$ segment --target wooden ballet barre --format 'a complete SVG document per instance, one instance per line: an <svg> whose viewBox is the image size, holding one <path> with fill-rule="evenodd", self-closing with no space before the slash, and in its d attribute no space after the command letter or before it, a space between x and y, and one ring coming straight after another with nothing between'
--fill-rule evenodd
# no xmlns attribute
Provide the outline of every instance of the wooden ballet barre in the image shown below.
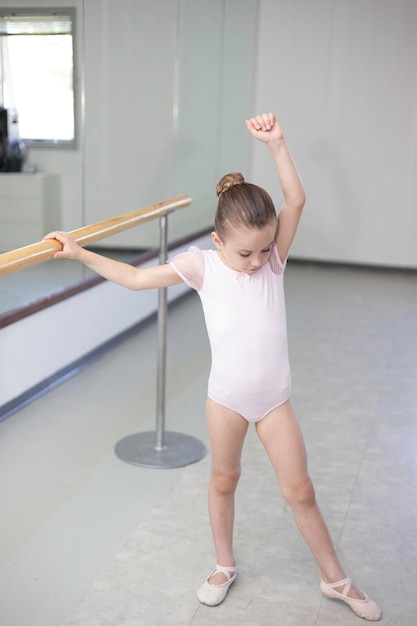
<svg viewBox="0 0 417 626"><path fill-rule="evenodd" d="M83 247L99 240L113 235L151 220L165 216L172 212L185 207L191 204L191 197L185 195L164 201L90 225L74 230L69 233ZM62 249L62 245L57 240L48 240L32 244L0 255L0 277L41 263L50 260L56 251Z"/></svg>

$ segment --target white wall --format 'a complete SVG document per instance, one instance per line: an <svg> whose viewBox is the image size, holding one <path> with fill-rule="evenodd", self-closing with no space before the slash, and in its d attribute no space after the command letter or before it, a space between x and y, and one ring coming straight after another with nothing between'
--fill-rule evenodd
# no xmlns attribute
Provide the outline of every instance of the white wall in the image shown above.
<svg viewBox="0 0 417 626"><path fill-rule="evenodd" d="M258 0L181 0L179 67L178 130L176 165L177 173L177 189L186 191L193 199L191 210L178 212L172 222L172 233L179 236L183 232L194 232L213 223L214 213L217 201L215 187L221 176L230 171L248 172L250 143L244 122L253 106L253 88L256 52L257 32Z"/></svg>
<svg viewBox="0 0 417 626"><path fill-rule="evenodd" d="M308 201L292 254L303 258L417 268L417 3L413 0L291 0L261 0L256 77L256 110L272 109L279 115L305 183ZM256 145L251 170L253 179L274 193L277 203L281 201L274 170L266 151Z"/></svg>
<svg viewBox="0 0 417 626"><path fill-rule="evenodd" d="M84 0L84 48L86 97L85 136L85 222L92 223L143 207L178 194L174 188L174 113L176 85L178 1L160 0L153 2L139 0ZM110 239L105 245L141 245L157 243L158 224L152 223Z"/></svg>
<svg viewBox="0 0 417 626"><path fill-rule="evenodd" d="M173 215L170 224L170 238L175 239L212 225L215 201L215 185L228 161L233 145L234 167L248 168L249 148L243 123L252 102L254 61L257 26L257 0L159 0L152 2L145 0L84 0L86 110L85 127L85 220L91 223L177 195L188 194L194 199L191 208ZM134 231L127 231L107 241L106 245L144 246L157 245L159 241L158 225L153 221Z"/></svg>

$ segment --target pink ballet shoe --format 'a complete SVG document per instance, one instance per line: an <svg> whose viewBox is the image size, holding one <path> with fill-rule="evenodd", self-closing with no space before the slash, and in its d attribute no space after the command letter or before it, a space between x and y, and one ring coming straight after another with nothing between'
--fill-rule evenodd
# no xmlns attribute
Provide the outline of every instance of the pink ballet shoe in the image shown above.
<svg viewBox="0 0 417 626"><path fill-rule="evenodd" d="M352 582L348 577L337 582L331 583L326 583L321 578L320 587L323 594L329 598L343 601L351 608L354 613L360 617L370 621L378 621L381 617L381 611L377 604L365 594L365 599L360 599L352 598L347 595L350 589ZM343 592L338 592L335 588L343 586Z"/></svg>
<svg viewBox="0 0 417 626"><path fill-rule="evenodd" d="M217 564L215 568L210 574L200 588L197 593L198 598L201 603L211 606L215 606L221 603L226 598L229 588L236 578L236 567L224 567ZM225 583L218 585L214 585L208 582L211 577L220 572L224 574L227 579Z"/></svg>

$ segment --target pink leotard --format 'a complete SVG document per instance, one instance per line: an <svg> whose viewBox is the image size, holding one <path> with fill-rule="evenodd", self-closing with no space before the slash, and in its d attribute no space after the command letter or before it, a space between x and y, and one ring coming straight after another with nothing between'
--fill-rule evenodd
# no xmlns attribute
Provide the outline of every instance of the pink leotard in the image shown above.
<svg viewBox="0 0 417 626"><path fill-rule="evenodd" d="M170 260L172 267L189 286L197 290L202 302L211 349L212 362L208 385L208 396L217 402L233 410L252 423L258 421L289 398L291 386L290 368L288 356L286 319L283 279L285 264L281 262L275 245L268 262L253 274L249 275L230 269L221 259L215 250L201 250L194 247Z"/></svg>

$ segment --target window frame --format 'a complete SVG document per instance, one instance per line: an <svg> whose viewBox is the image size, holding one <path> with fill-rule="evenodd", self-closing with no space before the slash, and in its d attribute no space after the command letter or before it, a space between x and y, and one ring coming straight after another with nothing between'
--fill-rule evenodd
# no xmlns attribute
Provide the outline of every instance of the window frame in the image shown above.
<svg viewBox="0 0 417 626"><path fill-rule="evenodd" d="M56 140L46 139L27 139L20 134L20 138L27 147L36 148L51 148L70 149L77 148L78 144L78 128L79 130L77 103L78 101L78 93L76 76L77 60L76 16L76 6L65 6L37 7L34 8L29 6L25 8L21 7L17 8L5 7L0 7L0 17L15 16L39 17L46 16L63 15L67 16L71 22L72 50L73 54L72 73L72 88L73 98L72 105L74 128L74 137L71 139L60 139ZM3 80L3 71L0 74L0 84ZM20 114L17 108L18 115Z"/></svg>

